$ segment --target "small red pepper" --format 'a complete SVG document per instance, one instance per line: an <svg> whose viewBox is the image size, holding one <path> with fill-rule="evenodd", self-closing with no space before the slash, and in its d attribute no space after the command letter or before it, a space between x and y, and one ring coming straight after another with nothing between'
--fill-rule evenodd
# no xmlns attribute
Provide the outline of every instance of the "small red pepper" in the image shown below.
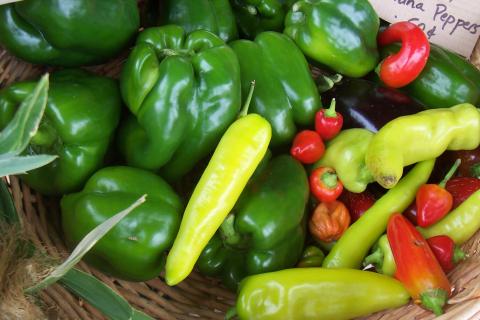
<svg viewBox="0 0 480 320"><path fill-rule="evenodd" d="M343 116L339 113L335 111L336 101L332 98L330 106L328 109L323 109L319 110L316 114L315 121L315 128L316 132L320 135L323 140L329 140L336 136L340 131L343 125Z"/></svg>
<svg viewBox="0 0 480 320"><path fill-rule="evenodd" d="M344 189L341 195L340 194L339 200L343 202L347 208L350 214L352 222L354 222L360 218L375 202L376 200L372 193L367 190L360 193L354 193Z"/></svg>
<svg viewBox="0 0 480 320"><path fill-rule="evenodd" d="M338 177L334 169L329 167L318 167L312 171L309 178L310 186L310 190L315 197L321 202L333 202L339 197L343 190L343 184L338 179Z"/></svg>
<svg viewBox="0 0 480 320"><path fill-rule="evenodd" d="M379 46L385 46L394 42L401 41L402 45L399 52L389 56L381 62L379 74L381 80L389 87L398 88L405 86L415 80L424 68L428 59L430 51L430 44L423 30L411 22L405 21L401 21L393 24L379 34L378 39Z"/></svg>
<svg viewBox="0 0 480 320"><path fill-rule="evenodd" d="M416 196L417 218L417 224L422 227L428 227L441 219L452 209L453 203L453 197L445 188L446 183L453 175L460 164L460 159L457 160L440 184L423 184L418 190Z"/></svg>
<svg viewBox="0 0 480 320"><path fill-rule="evenodd" d="M325 146L320 136L316 131L310 130L303 130L296 135L293 141L292 146L290 150L291 155L296 159L302 163L307 164L311 164L319 160L323 155L325 151Z"/></svg>
<svg viewBox="0 0 480 320"><path fill-rule="evenodd" d="M439 235L426 239L429 245L436 257L443 270L447 272L451 271L458 263L466 258L466 254L457 246L451 238L445 235Z"/></svg>
<svg viewBox="0 0 480 320"><path fill-rule="evenodd" d="M389 220L387 227L387 235L393 254L396 266L395 278L402 282L405 287L412 297L415 303L420 304L425 308L432 311L437 315L443 314L443 308L451 292L451 286L443 270L427 242L416 229L402 214L395 213Z"/></svg>
<svg viewBox="0 0 480 320"><path fill-rule="evenodd" d="M452 195L453 199L453 205L452 209L456 208L471 195L476 191L480 189L480 179L472 177L456 177L447 181L445 188Z"/></svg>

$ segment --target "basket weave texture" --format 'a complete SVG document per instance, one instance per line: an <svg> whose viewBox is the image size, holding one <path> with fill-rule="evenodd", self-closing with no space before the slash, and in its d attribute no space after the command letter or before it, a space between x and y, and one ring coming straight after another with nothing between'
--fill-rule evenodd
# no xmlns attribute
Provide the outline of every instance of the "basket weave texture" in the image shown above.
<svg viewBox="0 0 480 320"><path fill-rule="evenodd" d="M234 305L235 295L222 287L217 280L204 277L194 272L185 281L174 287L166 286L162 274L159 278L143 283L133 283L109 277L81 262L79 268L94 275L122 295L135 307L155 318L168 320L181 319L223 319L227 309ZM46 198L38 194L15 177L10 177L8 181L13 195L16 208L21 218L23 226L33 235L33 240L38 248L43 247L52 257L64 258L68 252L59 234L59 214L58 199ZM469 259L458 265L448 276L455 288L454 294L444 315L435 319L441 320L448 319L480 319L480 255L478 251L480 240L480 231L462 247L470 255ZM52 319L105 319L95 308L71 294L61 286L56 284L41 292L40 298L48 317ZM0 47L0 89L14 82L38 78L42 74L53 69L28 64L13 57ZM434 319L433 315L417 306L410 304L394 310L383 311L362 319L366 320L393 319ZM126 54L104 65L88 68L96 73L117 78ZM473 63L480 67L480 40L471 58Z"/></svg>

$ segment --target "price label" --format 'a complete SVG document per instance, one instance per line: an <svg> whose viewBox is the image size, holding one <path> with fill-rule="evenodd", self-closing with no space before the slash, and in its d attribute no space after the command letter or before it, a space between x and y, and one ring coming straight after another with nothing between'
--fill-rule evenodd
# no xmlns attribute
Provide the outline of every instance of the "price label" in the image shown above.
<svg viewBox="0 0 480 320"><path fill-rule="evenodd" d="M411 21L423 29L430 42L434 43L460 54L465 57L470 57L480 34L480 1L476 0L369 0L381 18L391 23L401 21Z"/></svg>

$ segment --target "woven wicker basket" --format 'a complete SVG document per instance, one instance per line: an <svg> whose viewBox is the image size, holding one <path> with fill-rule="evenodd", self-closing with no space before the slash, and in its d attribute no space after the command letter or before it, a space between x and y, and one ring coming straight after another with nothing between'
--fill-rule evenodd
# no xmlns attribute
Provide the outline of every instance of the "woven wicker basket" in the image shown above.
<svg viewBox="0 0 480 320"><path fill-rule="evenodd" d="M225 312L235 303L235 295L222 287L217 280L204 277L194 272L187 280L174 287L167 286L162 277L143 283L134 283L116 279L105 275L82 262L78 267L94 275L125 297L133 306L158 319L223 319ZM59 218L58 199L45 198L36 193L14 176L8 179L14 199L15 205L21 217L23 226L29 230L37 247L43 247L51 256L61 258L67 256L67 250L59 234L58 222ZM480 257L477 248L480 242L480 233L477 233L464 247L471 257L459 265L448 275L455 287L455 293L444 315L437 319L480 319ZM90 305L71 294L61 286L56 284L43 291L40 296L50 319L105 319L102 315ZM0 89L16 81L34 79L51 70L40 66L34 66L16 59L0 47ZM433 315L415 305L411 304L404 307L375 314L363 319L434 319ZM91 68L93 72L114 77L118 77L122 62L126 56L122 56L107 64ZM480 40L471 59L480 68Z"/></svg>

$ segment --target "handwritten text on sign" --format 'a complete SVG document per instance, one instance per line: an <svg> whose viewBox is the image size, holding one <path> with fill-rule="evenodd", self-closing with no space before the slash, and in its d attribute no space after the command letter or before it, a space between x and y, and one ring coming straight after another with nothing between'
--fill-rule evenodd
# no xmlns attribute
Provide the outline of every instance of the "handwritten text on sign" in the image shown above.
<svg viewBox="0 0 480 320"><path fill-rule="evenodd" d="M369 0L381 18L389 22L405 21L405 20L413 22L422 28L431 42L435 43L454 51L466 57L470 56L480 34L480 1L476 0Z"/></svg>

